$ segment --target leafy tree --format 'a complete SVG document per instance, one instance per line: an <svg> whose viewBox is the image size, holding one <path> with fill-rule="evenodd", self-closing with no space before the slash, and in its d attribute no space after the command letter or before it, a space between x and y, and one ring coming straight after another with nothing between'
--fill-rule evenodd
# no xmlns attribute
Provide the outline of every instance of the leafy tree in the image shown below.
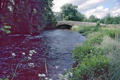
<svg viewBox="0 0 120 80"><path fill-rule="evenodd" d="M112 24L120 24L120 16L115 16L117 17L113 17L112 20Z"/></svg>
<svg viewBox="0 0 120 80"><path fill-rule="evenodd" d="M108 15L104 18L104 23L107 24L112 24L112 16L111 18L110 14L106 14Z"/></svg>
<svg viewBox="0 0 120 80"><path fill-rule="evenodd" d="M100 20L93 15L91 15L88 20L90 22L96 22Z"/></svg>
<svg viewBox="0 0 120 80"><path fill-rule="evenodd" d="M78 21L82 21L84 17L84 15L82 15L82 14L78 12L77 7L77 6L70 4L66 4L61 7L62 11L61 9L61 14L64 20L69 20Z"/></svg>
<svg viewBox="0 0 120 80"><path fill-rule="evenodd" d="M109 14L107 14L102 20L101 18L101 23L108 24L120 24L120 16L116 16L114 17Z"/></svg>
<svg viewBox="0 0 120 80"><path fill-rule="evenodd" d="M39 32L42 28L50 26L48 27L51 27L55 22L55 18L51 9L52 5L53 5L52 2L54 0L1 0L0 3L0 25L2 26L11 25L12 27L12 32L15 33L30 33Z"/></svg>

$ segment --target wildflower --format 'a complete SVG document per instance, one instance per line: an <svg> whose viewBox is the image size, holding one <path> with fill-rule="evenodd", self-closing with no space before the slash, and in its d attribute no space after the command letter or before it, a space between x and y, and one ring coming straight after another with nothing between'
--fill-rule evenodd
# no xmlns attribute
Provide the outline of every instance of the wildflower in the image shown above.
<svg viewBox="0 0 120 80"><path fill-rule="evenodd" d="M55 66L56 69L60 68L58 67L60 66Z"/></svg>
<svg viewBox="0 0 120 80"><path fill-rule="evenodd" d="M25 55L27 53L23 52L22 55Z"/></svg>
<svg viewBox="0 0 120 80"><path fill-rule="evenodd" d="M30 50L29 52L30 54L37 53L35 50Z"/></svg>
<svg viewBox="0 0 120 80"><path fill-rule="evenodd" d="M12 53L12 56L15 57L17 55L14 53Z"/></svg>
<svg viewBox="0 0 120 80"><path fill-rule="evenodd" d="M31 60L31 57L28 57L28 60Z"/></svg>
<svg viewBox="0 0 120 80"><path fill-rule="evenodd" d="M31 67L35 67L34 63L28 63L28 66Z"/></svg>
<svg viewBox="0 0 120 80"><path fill-rule="evenodd" d="M46 77L46 75L44 74L38 74L39 77Z"/></svg>
<svg viewBox="0 0 120 80"><path fill-rule="evenodd" d="M74 76L73 75L73 73L71 72L69 72L70 77Z"/></svg>
<svg viewBox="0 0 120 80"><path fill-rule="evenodd" d="M47 76L45 79L46 80L48 80Z"/></svg>
<svg viewBox="0 0 120 80"><path fill-rule="evenodd" d="M32 56L34 54L29 54L29 56Z"/></svg>

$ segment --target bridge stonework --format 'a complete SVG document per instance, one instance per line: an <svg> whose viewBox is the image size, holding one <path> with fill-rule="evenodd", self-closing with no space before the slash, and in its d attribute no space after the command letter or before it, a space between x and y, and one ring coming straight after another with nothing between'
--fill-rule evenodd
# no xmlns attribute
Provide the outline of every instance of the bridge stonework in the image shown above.
<svg viewBox="0 0 120 80"><path fill-rule="evenodd" d="M73 21L58 21L57 25L56 23L56 28L61 29L61 28L64 29L69 29L73 26L84 25L85 26L89 26L87 25L91 26L95 26L97 24L95 23L85 22Z"/></svg>
<svg viewBox="0 0 120 80"><path fill-rule="evenodd" d="M56 23L56 28L59 29L71 29L73 27L71 26L76 26L80 25L85 26L96 26L96 23L91 22L87 22L73 21L58 21L57 25ZM120 28L120 24L116 25L112 24L102 24L101 22L100 26L103 27L115 27Z"/></svg>

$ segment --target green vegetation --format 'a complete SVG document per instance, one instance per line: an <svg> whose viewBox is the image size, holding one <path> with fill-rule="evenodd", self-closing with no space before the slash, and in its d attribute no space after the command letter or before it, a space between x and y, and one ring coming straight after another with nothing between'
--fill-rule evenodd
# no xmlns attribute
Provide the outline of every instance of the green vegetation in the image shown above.
<svg viewBox="0 0 120 80"><path fill-rule="evenodd" d="M87 26L83 25L79 25L77 26L73 26L71 29L74 31L79 32L86 36L88 34L94 32L99 29L99 26L98 25L94 26Z"/></svg>
<svg viewBox="0 0 120 80"><path fill-rule="evenodd" d="M102 43L101 42L100 49L101 47L104 53L104 55L105 53L108 59L109 57L110 62L109 71L109 75L112 76L115 74L117 74L117 76L114 76L116 77L112 80L117 80L117 79L120 75L120 74L115 73L119 70L120 70L120 64L119 66L120 62L119 58L120 56L120 42L117 41L112 38L111 38L107 36L105 36Z"/></svg>
<svg viewBox="0 0 120 80"><path fill-rule="evenodd" d="M110 28L104 27L100 27L98 22L96 26L93 27L89 26L73 26L72 30L77 31L83 34L86 33L86 35L85 35L87 39L86 40L82 45L75 48L75 50L73 50L73 58L76 60L77 64L72 70L73 74L73 76L72 80L99 80L97 79L104 80L109 80L113 77L113 80L117 80L119 78L120 74L116 73L120 68L119 63L120 65L120 59L119 61L120 53L120 45L119 38L120 30L116 28L108 27ZM116 76L113 76L114 74ZM97 30L96 28L97 26Z"/></svg>
<svg viewBox="0 0 120 80"><path fill-rule="evenodd" d="M66 4L61 7L62 11L61 12L61 16L63 19L64 20L68 20L79 21L83 21L84 17L84 15L83 15L77 11L77 6L70 4Z"/></svg>
<svg viewBox="0 0 120 80"><path fill-rule="evenodd" d="M106 77L104 76L107 76L107 73L105 72L107 67L108 67L108 64L109 60L105 57L107 56L97 55L95 56L90 56L92 57L89 56L85 57L80 64L77 65L77 67L73 69L74 75L74 79L77 80L85 80L85 78L90 79L88 80L93 80L93 79L101 77L102 79L106 80Z"/></svg>
<svg viewBox="0 0 120 80"><path fill-rule="evenodd" d="M90 22L96 22L100 20L93 15L91 15L88 20Z"/></svg>
<svg viewBox="0 0 120 80"><path fill-rule="evenodd" d="M36 0L38 1L34 0L33 1L29 0L20 0L22 1L16 0L8 0L4 1L5 0L1 1L0 2L0 7L1 5L0 12L0 27L6 26L4 25L6 24L12 28L11 31L12 33L19 33L23 34L25 33L30 34L35 33L39 33L41 29L47 28L51 28L55 26L56 22L56 20L55 16L54 16L52 11L51 8L53 4L52 1L54 0ZM7 31L8 34L10 31ZM1 30L4 31L4 29ZM41 4L38 4L39 3Z"/></svg>
<svg viewBox="0 0 120 80"><path fill-rule="evenodd" d="M10 80L8 78L2 79L0 77L0 80Z"/></svg>
<svg viewBox="0 0 120 80"><path fill-rule="evenodd" d="M107 14L104 18L100 19L96 17L93 15L92 14L89 18L85 17L85 15L80 13L77 9L78 7L75 5L70 4L66 4L62 6L61 9L62 9L60 13L61 14L56 17L57 18L59 19L57 20L65 20L78 21L91 22L98 22L99 20L100 23L109 24L120 24L120 16L116 16L114 17L109 14Z"/></svg>
<svg viewBox="0 0 120 80"><path fill-rule="evenodd" d="M110 24L120 24L120 16L113 17L109 14L106 16L102 19L101 18L101 23Z"/></svg>

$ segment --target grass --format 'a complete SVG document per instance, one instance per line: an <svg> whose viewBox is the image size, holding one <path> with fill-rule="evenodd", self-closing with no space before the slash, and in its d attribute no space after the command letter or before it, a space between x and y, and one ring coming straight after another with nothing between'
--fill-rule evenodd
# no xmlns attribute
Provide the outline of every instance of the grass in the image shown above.
<svg viewBox="0 0 120 80"><path fill-rule="evenodd" d="M80 32L82 34L86 36L87 40L80 46L75 48L75 50L73 50L73 57L76 61L77 62L77 66L72 69L73 71L73 76L72 80L91 80L95 79L106 80L110 80L113 75L114 75L116 70L120 69L120 65L119 67L120 61L119 59L120 55L120 45L119 38L120 30L116 28L109 27L103 27L93 26L95 27L87 26L73 26L72 30L75 31ZM117 80L118 76L120 76L120 74L116 74L118 75L115 77L114 76L114 80Z"/></svg>

